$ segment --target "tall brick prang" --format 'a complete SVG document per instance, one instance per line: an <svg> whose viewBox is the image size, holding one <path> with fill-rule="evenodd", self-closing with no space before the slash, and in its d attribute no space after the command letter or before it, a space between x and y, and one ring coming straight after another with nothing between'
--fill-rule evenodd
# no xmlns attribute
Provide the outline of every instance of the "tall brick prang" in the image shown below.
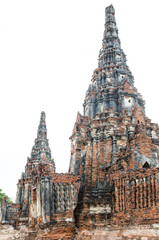
<svg viewBox="0 0 159 240"><path fill-rule="evenodd" d="M108 225L113 223L116 224L120 221L123 224L134 224L137 222L141 224L158 221L158 194L158 179L157 181L159 162L159 128L157 124L153 124L145 115L145 103L142 97L134 86L134 78L126 63L126 56L121 48L121 45L116 24L114 7L111 5L105 9L105 26L103 38L102 47L99 53L98 68L95 69L83 104L84 110L83 115L78 113L71 138L71 156L69 172L81 176L81 185L79 197L80 200L76 209L76 222L79 228L91 228ZM141 216L138 214L140 209Z"/></svg>

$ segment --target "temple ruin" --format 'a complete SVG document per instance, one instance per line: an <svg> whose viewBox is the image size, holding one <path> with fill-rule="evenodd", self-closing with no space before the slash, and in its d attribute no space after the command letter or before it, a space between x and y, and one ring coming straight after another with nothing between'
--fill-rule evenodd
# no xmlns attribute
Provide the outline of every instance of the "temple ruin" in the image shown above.
<svg viewBox="0 0 159 240"><path fill-rule="evenodd" d="M26 225L29 231L28 239L108 239L106 238L101 238L102 232L107 231L112 228L130 228L133 226L144 226L144 230L159 225L159 126L146 117L145 112L145 103L142 97L134 86L134 78L126 63L126 56L121 48L121 45L116 24L114 7L111 5L105 9L105 26L101 50L99 54L98 67L94 70L92 78L86 94L83 106L84 110L83 115L78 113L70 139L71 143L71 156L68 174L62 174L56 173L55 162L52 158L47 137L47 132L45 120L45 112L41 113L40 123L38 128L37 137L30 156L27 160L25 170L17 184L17 196L15 204L7 202L7 197L3 200L1 208L0 218L1 224L10 224L17 228ZM93 238L93 235L98 229L101 234ZM146 239L159 239L159 232L157 236ZM122 239L131 239L129 238L119 238Z"/></svg>

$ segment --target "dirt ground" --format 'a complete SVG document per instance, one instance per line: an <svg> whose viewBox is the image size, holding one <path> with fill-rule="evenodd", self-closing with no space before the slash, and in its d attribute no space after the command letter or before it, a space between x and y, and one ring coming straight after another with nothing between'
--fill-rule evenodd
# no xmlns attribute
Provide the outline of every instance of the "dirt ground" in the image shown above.
<svg viewBox="0 0 159 240"><path fill-rule="evenodd" d="M19 231L14 229L12 226L4 225L2 226L0 226L0 240L11 240L15 239L24 240L26 235L26 230L25 228L21 228Z"/></svg>

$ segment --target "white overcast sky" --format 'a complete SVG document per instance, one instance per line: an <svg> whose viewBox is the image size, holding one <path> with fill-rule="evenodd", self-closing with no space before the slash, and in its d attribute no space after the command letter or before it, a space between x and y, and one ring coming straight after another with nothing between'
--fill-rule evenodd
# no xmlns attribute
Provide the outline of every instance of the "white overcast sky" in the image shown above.
<svg viewBox="0 0 159 240"><path fill-rule="evenodd" d="M158 102L159 104L159 69L159 1L157 0L84 0L37 0L39 1L31 0L0 0L0 113L0 188L13 199L15 198L16 188L16 184L21 175L36 137L41 111L45 111L49 142L52 152L52 156L55 160L57 172L67 172L69 166L70 154L70 138L76 117L78 111L83 112L82 106L86 90L90 82L93 71L97 66L97 61L99 50L101 47L104 28L105 12L105 7L112 3L116 11L116 19L122 48L127 56L128 64L135 78L135 85L146 101L146 114L154 122L159 123Z"/></svg>

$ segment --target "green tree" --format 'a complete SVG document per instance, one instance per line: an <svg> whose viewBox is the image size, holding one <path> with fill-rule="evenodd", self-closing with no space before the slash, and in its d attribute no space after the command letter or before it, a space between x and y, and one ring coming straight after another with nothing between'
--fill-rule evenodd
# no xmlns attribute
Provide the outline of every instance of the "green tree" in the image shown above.
<svg viewBox="0 0 159 240"><path fill-rule="evenodd" d="M2 189L0 189L0 204L5 196L6 196L5 193L2 193Z"/></svg>
<svg viewBox="0 0 159 240"><path fill-rule="evenodd" d="M0 203L1 203L3 199L6 195L6 194L2 192L2 189L0 189ZM8 198L8 202L12 203L10 202L12 202L10 198Z"/></svg>

